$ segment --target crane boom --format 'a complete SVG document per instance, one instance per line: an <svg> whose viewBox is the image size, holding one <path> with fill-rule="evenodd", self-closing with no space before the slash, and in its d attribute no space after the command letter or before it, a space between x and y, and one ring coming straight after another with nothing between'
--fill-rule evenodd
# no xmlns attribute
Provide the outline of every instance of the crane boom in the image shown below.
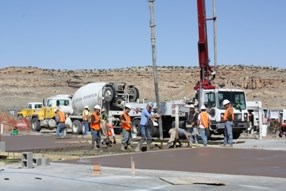
<svg viewBox="0 0 286 191"><path fill-rule="evenodd" d="M211 84L209 77L210 78L212 71L213 73L212 68L209 64L208 50L207 29L206 23L207 19L206 17L205 0L197 0L197 4L198 24L198 33L199 35L198 48L199 65L200 69L200 79L194 88L196 90L197 90L201 88L206 89L212 89L216 88Z"/></svg>

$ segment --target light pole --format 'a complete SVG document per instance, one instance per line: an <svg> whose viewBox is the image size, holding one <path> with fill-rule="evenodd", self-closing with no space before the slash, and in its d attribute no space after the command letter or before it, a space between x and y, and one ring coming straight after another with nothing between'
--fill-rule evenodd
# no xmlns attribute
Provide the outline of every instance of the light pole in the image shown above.
<svg viewBox="0 0 286 191"><path fill-rule="evenodd" d="M154 1L156 0L149 0L150 18L151 37L151 39L152 55L153 73L154 83L156 102L159 115L161 111L160 106L159 92L158 83L158 78L156 62L157 55L156 54L155 37L155 32L154 15ZM160 117L159 120L159 130L160 140L163 140L163 136L162 121Z"/></svg>

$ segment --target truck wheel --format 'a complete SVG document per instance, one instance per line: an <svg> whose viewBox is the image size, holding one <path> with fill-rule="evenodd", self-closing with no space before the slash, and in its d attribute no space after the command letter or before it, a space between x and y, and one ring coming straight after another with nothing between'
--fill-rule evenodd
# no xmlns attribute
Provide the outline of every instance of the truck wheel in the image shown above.
<svg viewBox="0 0 286 191"><path fill-rule="evenodd" d="M241 132L233 132L233 139L238 139L240 136Z"/></svg>
<svg viewBox="0 0 286 191"><path fill-rule="evenodd" d="M33 131L40 131L41 130L40 121L36 118L32 118L31 123L31 127Z"/></svg>
<svg viewBox="0 0 286 191"><path fill-rule="evenodd" d="M137 136L140 136L141 135L140 126L140 119L138 118L134 119L132 121L132 127L135 128L136 128L137 132Z"/></svg>
<svg viewBox="0 0 286 191"><path fill-rule="evenodd" d="M75 134L81 134L83 129L83 124L78 120L74 120L72 124L72 133Z"/></svg>
<svg viewBox="0 0 286 191"><path fill-rule="evenodd" d="M129 99L130 102L134 102L137 101L138 97L139 99L139 91L136 87L132 86L134 87L131 87L128 89Z"/></svg>
<svg viewBox="0 0 286 191"><path fill-rule="evenodd" d="M109 103L113 101L115 97L115 89L111 86L106 86L104 89L103 96L105 101Z"/></svg>

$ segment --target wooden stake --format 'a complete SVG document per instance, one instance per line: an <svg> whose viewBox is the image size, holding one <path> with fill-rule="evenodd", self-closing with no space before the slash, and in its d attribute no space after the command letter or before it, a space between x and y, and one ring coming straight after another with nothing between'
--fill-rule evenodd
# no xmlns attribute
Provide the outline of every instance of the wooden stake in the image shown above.
<svg viewBox="0 0 286 191"><path fill-rule="evenodd" d="M101 173L101 165L99 164L94 164L92 168L92 175L100 175Z"/></svg>
<svg viewBox="0 0 286 191"><path fill-rule="evenodd" d="M135 161L133 161L133 157L131 155L131 172L132 176L135 176Z"/></svg>

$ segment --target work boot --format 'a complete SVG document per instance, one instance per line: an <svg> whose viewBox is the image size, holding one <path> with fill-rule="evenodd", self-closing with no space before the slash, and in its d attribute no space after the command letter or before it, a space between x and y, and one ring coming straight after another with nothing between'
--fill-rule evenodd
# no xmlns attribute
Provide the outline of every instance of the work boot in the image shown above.
<svg viewBox="0 0 286 191"><path fill-rule="evenodd" d="M167 142L167 143L166 147L168 148L172 148L171 147L173 144L173 142Z"/></svg>
<svg viewBox="0 0 286 191"><path fill-rule="evenodd" d="M129 145L128 144L127 149L132 152L133 150L133 148Z"/></svg>
<svg viewBox="0 0 286 191"><path fill-rule="evenodd" d="M141 144L138 144L136 148L135 147L135 152L140 152L141 150Z"/></svg>
<svg viewBox="0 0 286 191"><path fill-rule="evenodd" d="M113 139L113 144L116 144L116 140L114 136Z"/></svg>
<svg viewBox="0 0 286 191"><path fill-rule="evenodd" d="M97 148L101 148L102 144L101 145L101 140L97 140L99 141L96 141L96 146Z"/></svg>
<svg viewBox="0 0 286 191"><path fill-rule="evenodd" d="M123 151L127 151L125 149L125 145L123 144L121 144L121 146L120 150Z"/></svg>
<svg viewBox="0 0 286 191"><path fill-rule="evenodd" d="M147 146L146 151L151 150L151 146L152 140L147 140Z"/></svg>
<svg viewBox="0 0 286 191"><path fill-rule="evenodd" d="M92 150L95 146L95 142L96 141L92 140L91 147Z"/></svg>

